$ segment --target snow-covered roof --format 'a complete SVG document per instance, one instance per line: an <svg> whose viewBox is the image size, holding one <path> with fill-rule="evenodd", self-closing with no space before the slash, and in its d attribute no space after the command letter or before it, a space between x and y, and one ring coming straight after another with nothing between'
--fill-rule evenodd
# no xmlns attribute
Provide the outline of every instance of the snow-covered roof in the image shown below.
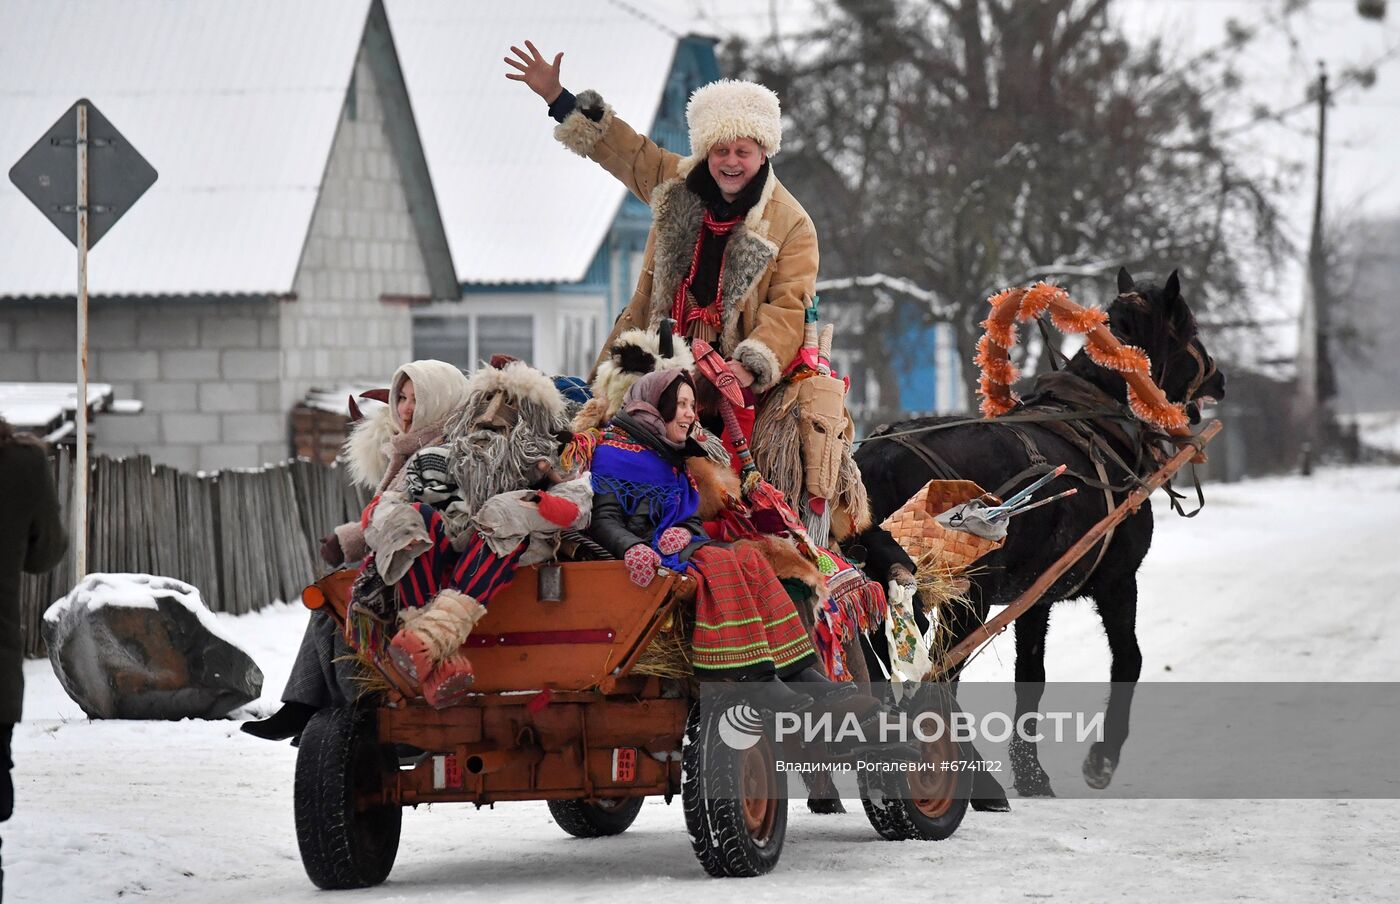
<svg viewBox="0 0 1400 904"><path fill-rule="evenodd" d="M440 0L387 0L387 11L459 280L476 283L579 281L584 276L626 193L622 185L594 164L572 154L555 141L545 103L520 82L506 80L503 58L529 38L545 55L563 51L562 83L573 92L594 88L638 131L649 131L660 104L678 42L688 24L675 16L612 0L519 0L488 4Z"/></svg>
<svg viewBox="0 0 1400 904"><path fill-rule="evenodd" d="M53 435L75 419L77 392L75 383L0 382L0 417L17 429L38 434L52 440L59 437ZM108 411L114 405L114 391L110 384L90 383L86 386L89 412Z"/></svg>
<svg viewBox="0 0 1400 904"><path fill-rule="evenodd" d="M142 0L5 0L0 7L0 166L6 170L80 97L87 97L158 171L159 179L89 255L90 291L102 295L282 294L290 291L362 36L370 0L202 0L198 3ZM75 253L71 245L7 179L0 186L0 234L3 238L0 296L72 295L75 291Z"/></svg>

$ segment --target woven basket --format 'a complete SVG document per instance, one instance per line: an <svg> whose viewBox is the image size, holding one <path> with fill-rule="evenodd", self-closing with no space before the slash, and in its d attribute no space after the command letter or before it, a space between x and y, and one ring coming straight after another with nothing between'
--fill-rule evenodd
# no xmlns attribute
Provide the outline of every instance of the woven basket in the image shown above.
<svg viewBox="0 0 1400 904"><path fill-rule="evenodd" d="M916 563L930 556L949 569L962 569L1005 542L989 540L968 532L946 529L934 517L957 505L985 495L990 505L999 502L974 482L963 480L932 480L880 525L891 534Z"/></svg>

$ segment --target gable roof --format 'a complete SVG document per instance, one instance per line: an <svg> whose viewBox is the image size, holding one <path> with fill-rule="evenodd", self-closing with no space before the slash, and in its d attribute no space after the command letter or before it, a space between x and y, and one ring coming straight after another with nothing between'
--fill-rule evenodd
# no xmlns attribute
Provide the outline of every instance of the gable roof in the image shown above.
<svg viewBox="0 0 1400 904"><path fill-rule="evenodd" d="M640 133L651 130L685 24L614 0L562 3L557 0L518 0L487 4L439 0L386 0L386 6L459 281L468 283L575 282L582 279L617 213L626 188L595 164L574 155L553 139L545 103L522 84L505 78L508 49L530 38L544 54L565 53L560 73L565 86L576 93L593 87Z"/></svg>
<svg viewBox="0 0 1400 904"><path fill-rule="evenodd" d="M91 291L96 295L284 294L290 292L364 30L370 0L202 0L197 4L144 0L5 0L0 7L0 159L6 171L78 97L87 96L160 174L157 182L89 256ZM7 179L0 186L0 233L4 238L0 296L72 296L75 291L75 250Z"/></svg>

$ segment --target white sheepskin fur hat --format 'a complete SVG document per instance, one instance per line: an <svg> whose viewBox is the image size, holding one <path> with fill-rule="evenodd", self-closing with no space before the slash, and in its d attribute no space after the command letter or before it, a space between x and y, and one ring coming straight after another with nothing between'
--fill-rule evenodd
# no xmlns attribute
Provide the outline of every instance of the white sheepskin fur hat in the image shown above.
<svg viewBox="0 0 1400 904"><path fill-rule="evenodd" d="M777 94L765 86L749 81L722 79L698 88L690 97L686 110L692 158L704 158L715 143L749 137L758 142L770 157L779 152L782 132L780 103Z"/></svg>

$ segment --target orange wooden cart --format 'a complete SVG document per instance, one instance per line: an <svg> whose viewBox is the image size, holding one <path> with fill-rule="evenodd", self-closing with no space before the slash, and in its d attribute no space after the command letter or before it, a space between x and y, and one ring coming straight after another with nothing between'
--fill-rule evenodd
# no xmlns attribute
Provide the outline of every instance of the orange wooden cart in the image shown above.
<svg viewBox="0 0 1400 904"><path fill-rule="evenodd" d="M740 752L719 739L717 707L698 707L688 683L632 674L638 658L693 590L693 579L666 571L645 590L632 585L621 561L564 562L558 602L538 598L538 568L522 568L491 604L491 613L467 641L477 678L468 701L439 711L426 704L387 656L371 656L387 685L369 706L321 710L301 735L295 782L295 815L302 860L313 883L324 888L366 887L383 881L394 866L404 805L453 802L486 805L504 801L545 800L560 828L580 838L614 835L627 830L647 796L681 796L693 849L706 871L715 876L753 876L769 872L780 858L788 808L776 767L777 745L766 732L756 745ZM966 806L966 789L953 783L929 801L930 788L906 795L936 817L934 833L889 834L886 818L875 826L886 837L944 838L955 830ZM309 608L326 608L343 629L355 572L341 569L307 588L302 599ZM937 750L928 755L954 758L955 751Z"/></svg>

